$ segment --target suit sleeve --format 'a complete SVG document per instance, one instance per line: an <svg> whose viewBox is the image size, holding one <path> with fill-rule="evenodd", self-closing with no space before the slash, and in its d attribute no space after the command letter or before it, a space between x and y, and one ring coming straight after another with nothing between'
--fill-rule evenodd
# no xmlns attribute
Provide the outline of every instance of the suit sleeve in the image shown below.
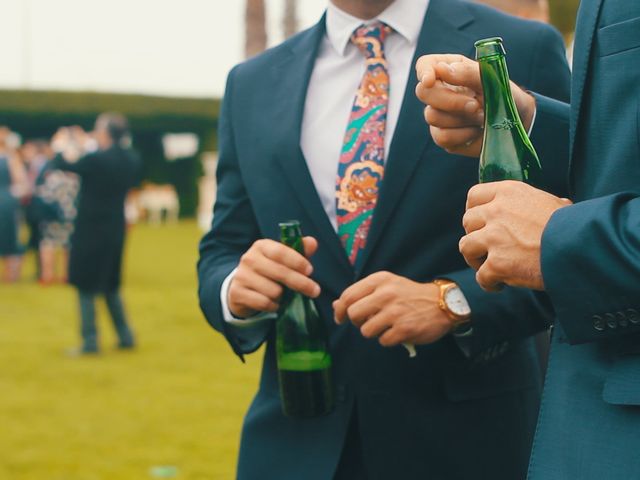
<svg viewBox="0 0 640 480"><path fill-rule="evenodd" d="M629 336L640 331L640 191L608 196L586 201L557 211L552 217L543 235L542 244L542 269L546 289L553 302L558 321L561 325L569 343L576 344Z"/></svg>
<svg viewBox="0 0 640 480"><path fill-rule="evenodd" d="M89 153L80 157L77 161L73 162L66 161L62 154L57 154L51 162L50 164L50 168L60 170L76 173L81 176L89 174L94 166L96 154L94 153Z"/></svg>
<svg viewBox="0 0 640 480"><path fill-rule="evenodd" d="M531 80L527 87L535 90L544 95L535 94L537 105L537 117L531 136L542 163L543 176L535 182L537 187L563 197L568 196L569 130L570 107L564 102L569 100L570 74L561 37L554 29L544 26L538 36L537 49L534 55L530 74ZM440 275L457 283L470 305L472 313L472 333L455 340L467 357L475 357L500 344L524 338L546 329L553 322L554 312L550 299L546 295L522 289L508 287L498 294L486 292L479 287L472 269Z"/></svg>
<svg viewBox="0 0 640 480"><path fill-rule="evenodd" d="M238 161L232 117L234 77L237 69L233 69L229 75L220 117L219 132L219 157L217 173L218 190L211 230L203 238L200 244L200 258L198 263L199 293L200 307L211 326L225 336L235 353L242 359L243 355L257 349L265 338L247 342L236 332L235 327L224 320L220 294L224 281L237 266L241 256L260 235L254 212L244 185Z"/></svg>

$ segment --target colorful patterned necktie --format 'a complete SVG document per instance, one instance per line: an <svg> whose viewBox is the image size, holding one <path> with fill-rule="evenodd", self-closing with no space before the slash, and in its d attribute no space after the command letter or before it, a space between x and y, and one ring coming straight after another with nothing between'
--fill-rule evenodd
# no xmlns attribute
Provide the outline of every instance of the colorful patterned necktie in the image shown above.
<svg viewBox="0 0 640 480"><path fill-rule="evenodd" d="M361 83L356 94L342 148L338 170L336 189L336 202L338 235L346 251L352 265L357 265L366 244L384 173L384 148L389 92L389 78L384 50L384 38L391 32L391 28L381 22L358 27L350 39L365 57L367 67Z"/></svg>

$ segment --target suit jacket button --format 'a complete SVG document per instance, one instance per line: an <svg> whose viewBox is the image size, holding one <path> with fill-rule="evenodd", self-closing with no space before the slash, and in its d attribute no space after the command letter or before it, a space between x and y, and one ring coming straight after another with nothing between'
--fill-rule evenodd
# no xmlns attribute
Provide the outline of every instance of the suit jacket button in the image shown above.
<svg viewBox="0 0 640 480"><path fill-rule="evenodd" d="M632 325L636 325L640 324L640 316L639 312L635 309L630 309L626 310L626 315L629 321Z"/></svg>
<svg viewBox="0 0 640 480"><path fill-rule="evenodd" d="M607 313L605 316L607 326L612 329L616 329L618 325L615 315L611 314L612 313Z"/></svg>
<svg viewBox="0 0 640 480"><path fill-rule="evenodd" d="M623 328L627 328L629 324L629 320L627 316L624 312L617 312L616 315L618 321L618 325Z"/></svg>
<svg viewBox="0 0 640 480"><path fill-rule="evenodd" d="M599 331L603 331L606 329L606 325L604 320L601 316L595 315L593 317L593 326L595 330Z"/></svg>

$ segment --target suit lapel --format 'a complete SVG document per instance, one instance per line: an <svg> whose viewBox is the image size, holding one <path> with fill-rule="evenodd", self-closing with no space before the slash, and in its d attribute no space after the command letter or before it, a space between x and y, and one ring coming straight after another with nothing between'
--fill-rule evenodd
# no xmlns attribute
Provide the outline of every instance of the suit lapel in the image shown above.
<svg viewBox="0 0 640 480"><path fill-rule="evenodd" d="M325 17L323 16L319 23L305 34L298 43L294 44L272 68L272 85L278 85L277 90L272 92L274 109L270 116L274 123L274 132L280 132L277 141L276 158L282 168L284 175L316 229L319 243L334 256L340 266L350 275L353 271L345 252L326 214L314 185L300 145L301 129L308 86L320 43L325 32Z"/></svg>
<svg viewBox="0 0 640 480"><path fill-rule="evenodd" d="M572 106L570 128L570 168L574 160L575 144L577 128L583 101L585 84L587 79L587 75L595 33L596 26L603 0L582 0L580 7L577 22L578 27L576 33L574 45L574 56L571 99Z"/></svg>
<svg viewBox="0 0 640 480"><path fill-rule="evenodd" d="M411 70L406 88L402 106L385 167L385 174L367 243L360 269L356 273L356 277L360 276L381 237L385 227L401 199L404 191L428 144L433 141L423 117L424 106L415 96L416 77L414 70L416 60L422 55L436 53L465 52L472 54L474 38L458 31L473 21L473 17L462 2L451 2L447 0L431 0L419 38L413 60L409 67Z"/></svg>

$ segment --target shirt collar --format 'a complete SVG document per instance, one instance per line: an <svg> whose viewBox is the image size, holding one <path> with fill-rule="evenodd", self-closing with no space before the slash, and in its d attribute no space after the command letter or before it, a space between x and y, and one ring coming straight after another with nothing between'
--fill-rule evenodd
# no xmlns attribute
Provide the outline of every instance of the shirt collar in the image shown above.
<svg viewBox="0 0 640 480"><path fill-rule="evenodd" d="M340 9L329 0L326 17L326 30L328 39L338 54L344 56L351 36L356 29L363 24L369 24L375 21L382 21L388 25L405 39L412 46L416 45L422 27L424 15L430 0L396 0L377 17L369 20L363 20L353 16Z"/></svg>

